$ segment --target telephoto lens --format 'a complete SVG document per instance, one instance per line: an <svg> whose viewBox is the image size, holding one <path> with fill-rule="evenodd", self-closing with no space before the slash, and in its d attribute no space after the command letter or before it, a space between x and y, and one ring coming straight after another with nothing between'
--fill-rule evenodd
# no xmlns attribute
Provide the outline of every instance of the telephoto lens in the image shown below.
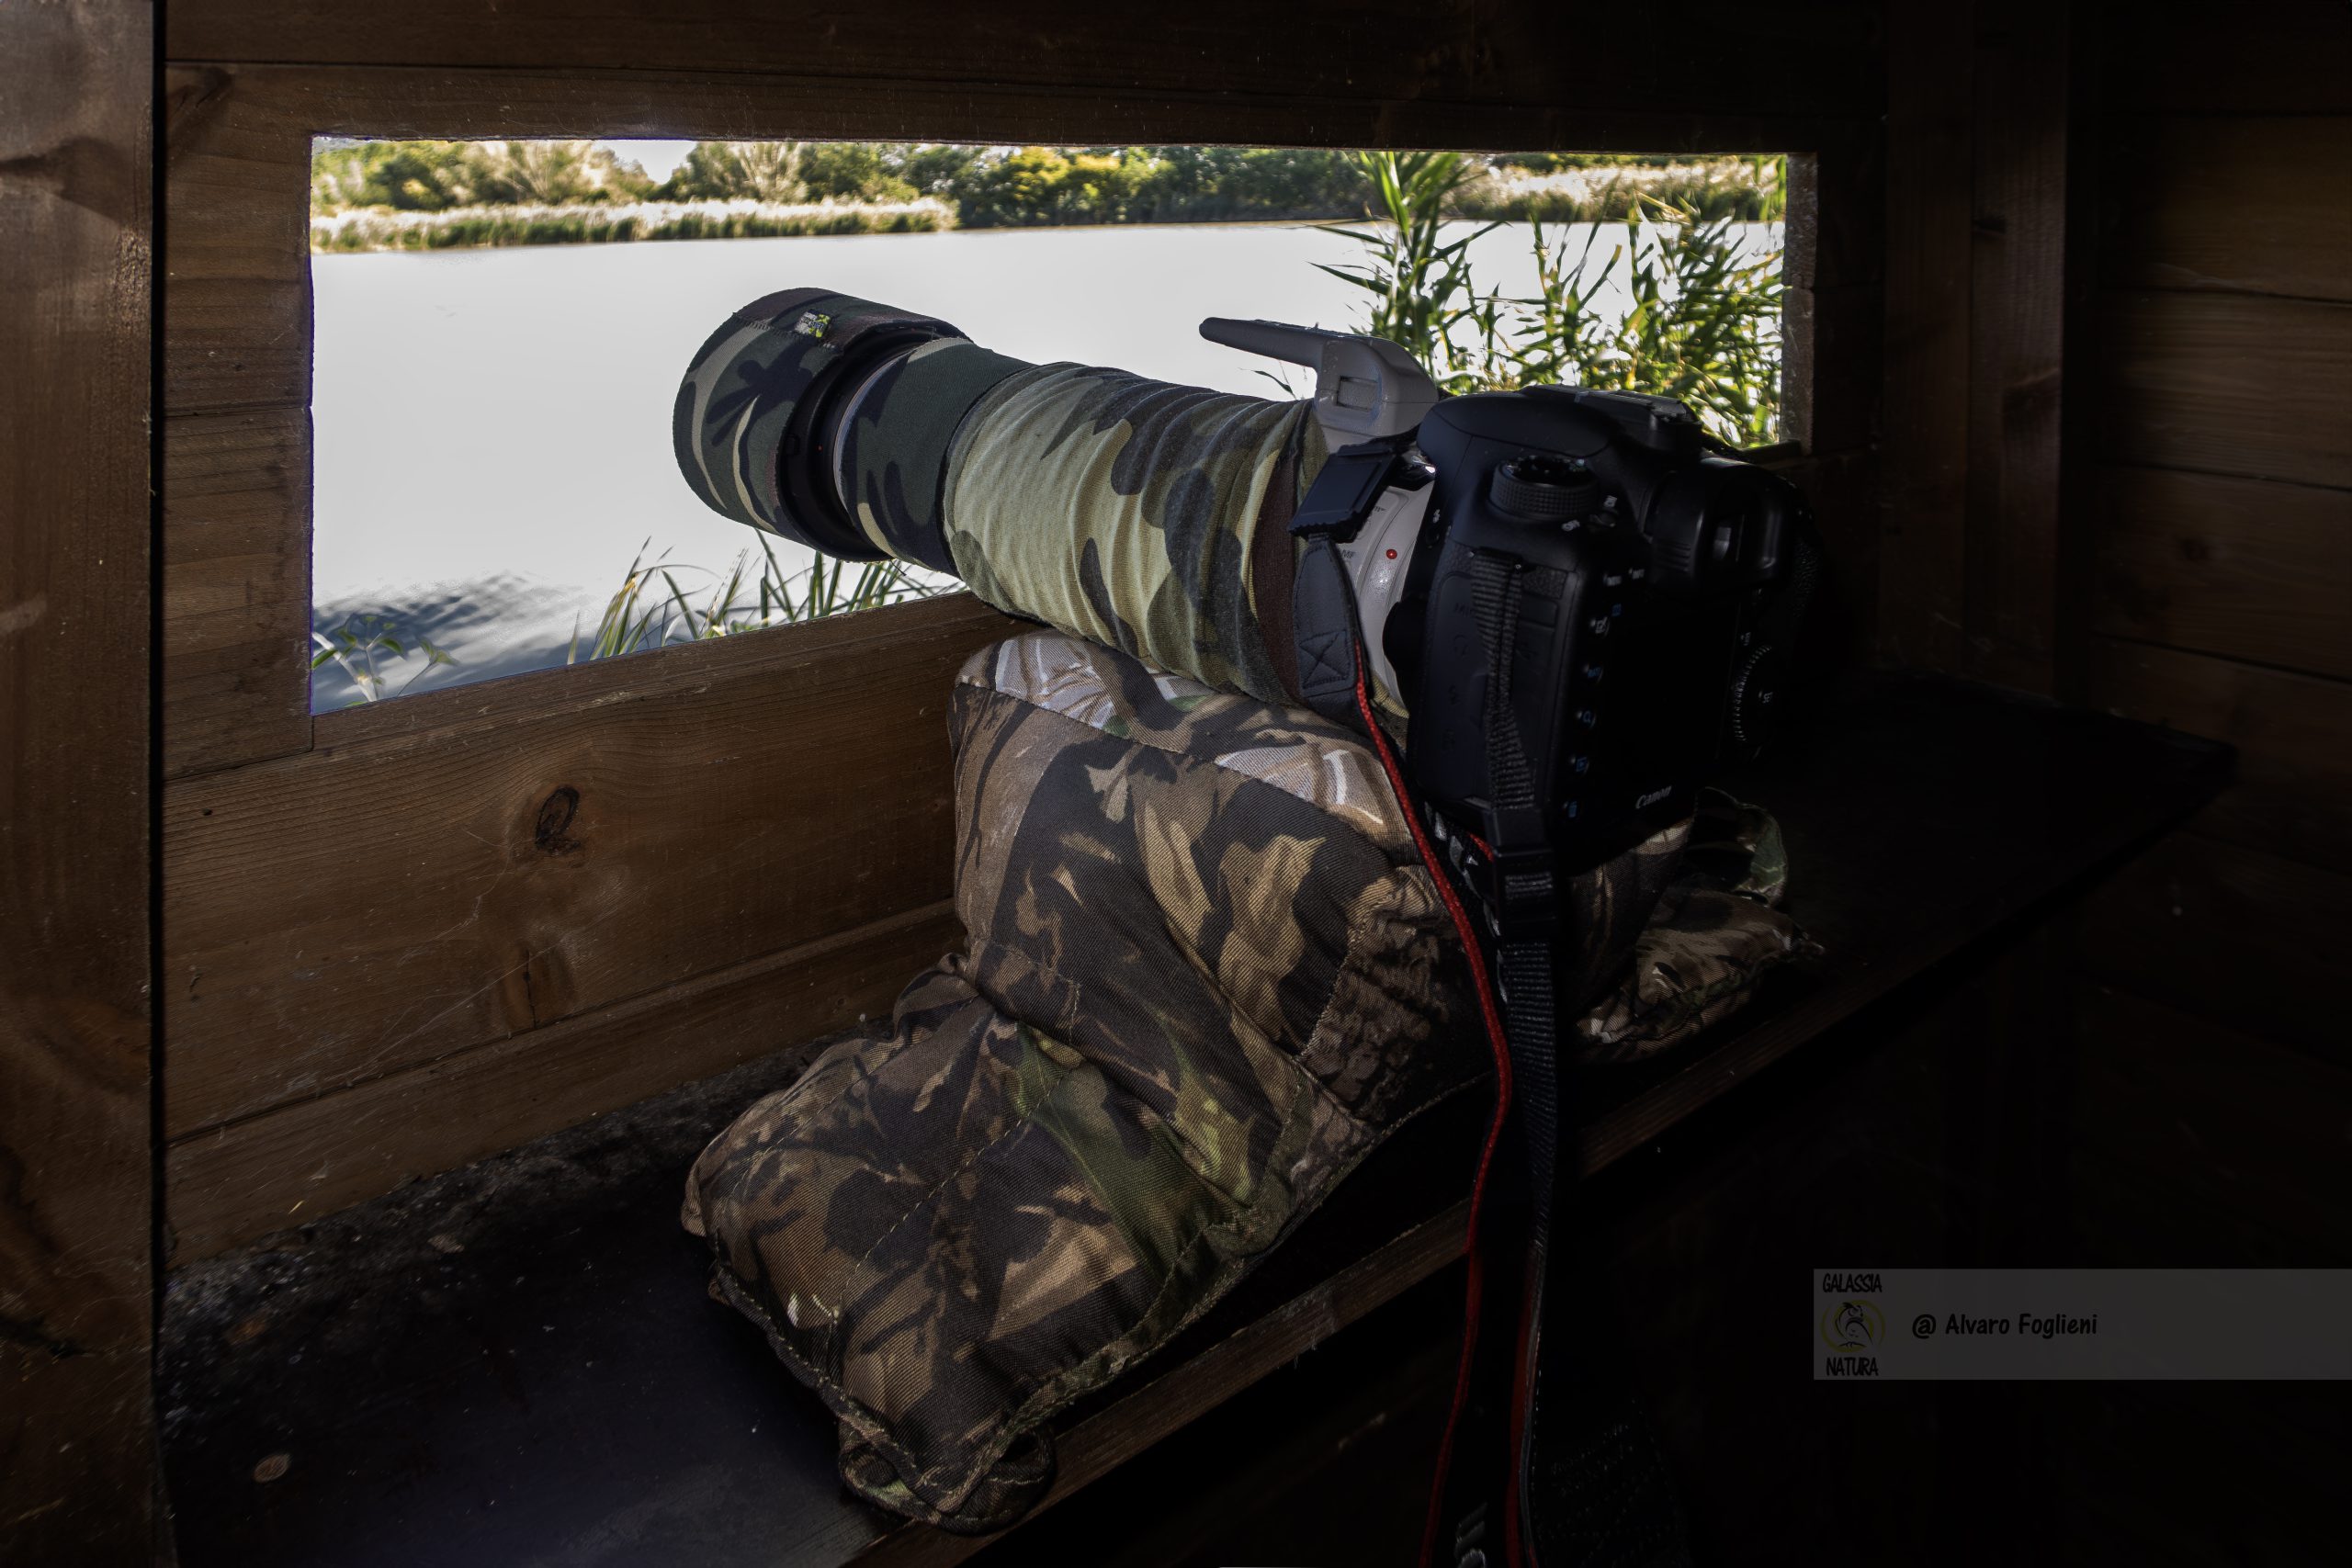
<svg viewBox="0 0 2352 1568"><path fill-rule="evenodd" d="M1596 866L1690 812L1700 786L1765 740L1813 573L1810 525L1794 487L1714 443L1688 408L1664 397L1547 386L1446 397L1400 347L1371 338L1261 321L1208 321L1204 336L1316 369L1312 400L1272 401L1169 384L1117 369L1024 362L984 349L939 319L827 290L770 295L735 313L694 358L675 405L674 441L689 484L720 513L835 557L900 559L957 576L989 604L1136 657L1149 667L1399 739L1410 791L1488 847L1536 831L1568 870Z"/></svg>
<svg viewBox="0 0 2352 1568"><path fill-rule="evenodd" d="M1289 617L1292 546L1282 525L1321 466L1328 446L1306 402L1277 402L1172 385L1115 369L1023 362L983 348L936 318L809 288L773 294L738 310L696 353L679 391L673 420L674 446L688 485L717 512L832 556L865 560L894 558L958 576L989 604L1136 656L1159 669L1273 702L1291 701Z"/></svg>

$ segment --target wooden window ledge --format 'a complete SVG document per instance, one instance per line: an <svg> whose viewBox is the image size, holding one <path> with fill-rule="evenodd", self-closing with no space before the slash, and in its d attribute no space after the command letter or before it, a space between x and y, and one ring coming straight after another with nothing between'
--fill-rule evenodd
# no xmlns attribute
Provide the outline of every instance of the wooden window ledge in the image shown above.
<svg viewBox="0 0 2352 1568"><path fill-rule="evenodd" d="M980 1544L884 1517L836 1484L834 1422L770 1355L751 1325L705 1294L706 1252L676 1222L684 1170L704 1141L749 1100L797 1076L812 1049L804 1045L180 1271L168 1282L157 1394L182 1559L187 1564L334 1562L947 1563ZM2226 749L2133 724L1940 680L1882 675L1822 704L1778 754L1732 784L1781 816L1792 858L1792 909L1829 953L1817 973L1783 978L1746 1015L1660 1063L1588 1073L1580 1085L1580 1165L1590 1174L1661 1138L1715 1098L2029 907L2177 820L2211 795L2227 776ZM1178 1343L1066 1419L1056 1499L1091 1481L1459 1256L1463 1213L1429 1169L1468 1168L1476 1115L1417 1124L1368 1164L1262 1268Z"/></svg>

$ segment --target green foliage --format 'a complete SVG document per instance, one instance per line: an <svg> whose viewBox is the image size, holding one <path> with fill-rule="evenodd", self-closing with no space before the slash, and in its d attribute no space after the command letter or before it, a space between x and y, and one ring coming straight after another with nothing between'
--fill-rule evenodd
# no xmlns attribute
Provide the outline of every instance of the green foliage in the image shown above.
<svg viewBox="0 0 2352 1568"><path fill-rule="evenodd" d="M1462 378L1481 389L1555 382L1666 396L1690 406L1720 437L1736 446L1761 445L1773 439L1779 407L1781 291L1777 255L1747 255L1732 218L1712 219L1660 203L1599 254L1608 225L1593 228L1572 265L1536 224L1532 237L1539 274L1538 291L1524 300L1486 301L1476 314L1479 335ZM1591 293L1613 273L1626 285L1631 307L1620 317L1602 321L1586 308Z"/></svg>
<svg viewBox="0 0 2352 1568"><path fill-rule="evenodd" d="M895 150L895 174L921 194L943 197L951 196L956 183L986 156L984 148L955 144L904 146Z"/></svg>
<svg viewBox="0 0 2352 1568"><path fill-rule="evenodd" d="M1594 188L1512 190L1476 187L1461 193L1453 206L1457 216L1495 220L1569 223L1638 221L1660 205L1709 220L1756 221L1779 220L1785 212L1785 194L1778 177L1782 160L1773 159L1748 165L1709 167L1694 174L1672 171L1655 178L1646 171L1622 175Z"/></svg>
<svg viewBox="0 0 2352 1568"><path fill-rule="evenodd" d="M1538 275L1536 292L1523 299L1478 292L1466 247L1483 229L1450 239L1442 233L1446 209L1467 175L1454 153L1363 153L1383 215L1371 226L1332 228L1365 250L1364 263L1324 268L1373 294L1364 330L1397 342L1419 356L1450 393L1554 383L1638 391L1682 400L1726 442L1751 446L1770 440L1778 416L1781 293L1778 254L1749 256L1734 220L1652 198L1633 225L1596 225L1574 259L1536 222L1532 237ZM1595 293L1614 278L1631 295L1623 319L1602 319L1589 308Z"/></svg>
<svg viewBox="0 0 2352 1568"><path fill-rule="evenodd" d="M1640 154L1571 152L1498 153L1490 160L1495 165L1541 174L1591 168L1640 167L1668 167L1679 161L1679 154Z"/></svg>
<svg viewBox="0 0 2352 1568"><path fill-rule="evenodd" d="M410 248L642 238L1076 224L1356 219L1388 209L1363 155L1335 150L1182 146L986 148L948 144L773 141L697 141L668 180L656 186L635 166L588 141L418 141L323 145L313 157L313 217L369 211L415 213L628 204L635 201L899 206L928 197L954 209L925 221L772 227L773 220L661 231L585 220L497 221L476 218L412 238L379 227L345 225L314 244L325 249ZM1454 157L1442 208L1450 217L1550 223L1637 220L1658 201L1709 220L1777 219L1785 207L1785 161L1614 154L1525 153Z"/></svg>
<svg viewBox="0 0 2352 1568"><path fill-rule="evenodd" d="M332 662L343 671L360 694L351 705L361 705L404 694L436 669L455 667L459 660L422 635L413 638L416 650L424 654L427 661L396 690L387 693L379 659L406 659L411 649L396 618L379 614L355 614L326 632L313 631L313 640L319 649L309 665L313 671Z"/></svg>
<svg viewBox="0 0 2352 1568"><path fill-rule="evenodd" d="M375 206L418 211L440 210L470 197L463 169L469 143L456 141L375 141L322 149L313 154L311 188L314 214Z"/></svg>
<svg viewBox="0 0 2352 1568"><path fill-rule="evenodd" d="M655 194L665 200L724 200L747 199L781 204L803 200L802 164L804 144L795 141L697 141Z"/></svg>
<svg viewBox="0 0 2352 1568"><path fill-rule="evenodd" d="M916 186L899 174L898 165L903 160L891 156L897 150L885 144L865 142L824 142L807 144L801 154L800 172L805 199L876 202L912 201L920 193Z"/></svg>
<svg viewBox="0 0 2352 1568"><path fill-rule="evenodd" d="M1350 154L1329 150L1157 146L1076 149L1027 147L1001 155L976 155L935 188L956 203L958 226L967 228L1134 222L1185 222L1329 217L1362 212L1365 192L1363 175Z"/></svg>
<svg viewBox="0 0 2352 1568"><path fill-rule="evenodd" d="M475 205L557 205L639 200L651 192L653 185L639 167L586 141L514 141L492 142L448 141L370 141L320 149L313 156L312 205L314 215L370 207L428 212Z"/></svg>
<svg viewBox="0 0 2352 1568"><path fill-rule="evenodd" d="M786 572L763 536L756 573L751 550L742 551L726 574L657 559L648 564L642 548L605 609L583 656L589 661L675 643L705 640L936 595L959 589L962 584L914 570L897 560L855 564L822 555L797 572ZM689 593L680 577L709 579L708 592ZM566 663L582 662L583 655L576 629Z"/></svg>
<svg viewBox="0 0 2352 1568"><path fill-rule="evenodd" d="M1402 345L1434 374L1444 376L1453 362L1453 329L1468 315L1476 299L1467 253L1470 243L1497 225L1490 224L1449 240L1441 232L1453 197L1475 175L1471 160L1457 152L1358 153L1383 220L1369 229L1329 224L1329 231L1363 245L1371 259L1363 265L1321 265L1320 269L1373 294L1365 332Z"/></svg>

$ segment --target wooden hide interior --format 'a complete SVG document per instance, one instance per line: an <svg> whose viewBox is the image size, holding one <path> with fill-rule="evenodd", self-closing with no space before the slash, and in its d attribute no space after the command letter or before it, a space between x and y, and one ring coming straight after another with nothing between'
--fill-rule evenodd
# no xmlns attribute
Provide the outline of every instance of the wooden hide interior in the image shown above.
<svg viewBox="0 0 2352 1568"><path fill-rule="evenodd" d="M1815 663L1937 671L2230 742L2238 780L2190 821L1939 971L1972 1035L2054 1042L2036 1131L2068 1174L2046 1241L2084 1264L2344 1265L2352 907L2352 12L2327 0L2204 6L1807 0L1787 6L1312 3L1133 8L900 0L825 8L738 0L606 4L177 0L159 13L119 0L64 0L0 18L0 71L49 84L0 106L7 541L0 549L0 1245L13 1409L0 1419L0 1545L139 1561L157 1529L148 1371L154 1277L869 1017L952 942L945 700L955 669L1012 624L966 596L405 698L373 709L311 715L309 177L311 137L728 137L1790 152L1786 431L1835 562ZM1786 1149L1760 1132L1624 1222L1697 1227ZM2003 1122L2010 1085L1918 1015L1883 1031L1951 1073L1979 1130ZM2145 1412L2126 1390L2082 1418L2126 1432ZM1775 1137L1833 1124L1819 1100ZM2135 1530L2094 1508L2079 1530Z"/></svg>
<svg viewBox="0 0 2352 1568"><path fill-rule="evenodd" d="M1540 11L1424 35L1410 73L1333 54L1381 36L1360 11L1193 15L1204 36L1251 38L1250 51L1135 51L1122 28L944 7L862 13L815 51L760 6L709 6L726 63L674 20L590 27L566 7L527 8L488 33L432 5L357 18L300 6L181 3L169 19L163 367L164 1103L171 1257L187 1262L873 1013L948 943L945 692L957 663L1009 624L965 599L311 717L308 698L308 188L311 135L871 137L1782 151L1802 155L1792 275L1792 391L1833 531L1865 539L1878 255L1872 173L1875 40L1869 6L1820 6L1800 36L1727 20L1667 108L1631 80L1551 89L1548 60L1593 59L1605 43ZM1788 62L1769 91L1753 69L1759 48ZM1049 28L1061 41L1049 64L1022 40ZM391 823L359 801L416 803Z"/></svg>

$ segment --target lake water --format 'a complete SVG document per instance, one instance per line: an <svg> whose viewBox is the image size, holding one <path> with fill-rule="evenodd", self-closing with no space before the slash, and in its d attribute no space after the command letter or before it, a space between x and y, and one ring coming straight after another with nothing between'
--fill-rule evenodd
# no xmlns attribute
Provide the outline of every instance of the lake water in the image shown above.
<svg viewBox="0 0 2352 1568"><path fill-rule="evenodd" d="M1210 225L1014 230L316 256L313 604L322 627L357 612L383 612L450 649L461 662L425 682L438 686L561 663L576 626L585 642L639 549L689 567L725 570L753 538L695 502L678 476L669 441L674 388L689 356L730 310L780 288L819 285L938 315L988 347L1031 361L1077 360L1234 392L1282 397L1253 357L1200 340L1196 323L1213 314L1356 327L1363 293L1315 265L1356 261L1360 247L1308 225ZM1525 226L1505 225L1473 245L1480 286L1525 294L1534 280ZM341 707L356 694L331 665L314 677L314 708ZM1757 225L1755 243L1778 244L1777 226Z"/></svg>

